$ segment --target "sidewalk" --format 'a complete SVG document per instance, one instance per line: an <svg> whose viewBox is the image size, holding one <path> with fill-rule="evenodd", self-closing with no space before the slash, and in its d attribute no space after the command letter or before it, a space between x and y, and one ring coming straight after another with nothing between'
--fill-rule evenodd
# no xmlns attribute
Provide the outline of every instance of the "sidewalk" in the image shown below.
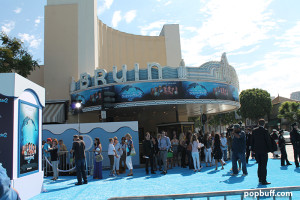
<svg viewBox="0 0 300 200"><path fill-rule="evenodd" d="M111 197L124 196L157 195L155 194L170 194L193 193L213 191L222 191L259 188L272 187L295 186L299 186L300 174L300 168L296 169L294 165L287 167L280 167L280 160L276 159L269 159L268 166L268 181L273 183L267 186L258 185L257 172L257 164L251 159L247 167L249 176L243 177L241 171L237 177L230 176L231 162L226 165L224 170L215 171L213 167L203 168L201 172L195 173L191 170L176 167L168 171L167 175L156 174L156 175L146 175L144 169L134 169L134 177L128 177L124 174L114 178L109 177L109 171L104 171L103 175L105 179L101 180L94 180L90 176L88 185L75 186L76 177L62 177L56 182L51 181L50 178L45 179L44 184L45 188L48 192L36 196L31 200L60 199L62 200L73 199L79 200L84 199L90 199L94 200L101 199L107 199ZM300 192L293 194L293 199L300 199Z"/></svg>

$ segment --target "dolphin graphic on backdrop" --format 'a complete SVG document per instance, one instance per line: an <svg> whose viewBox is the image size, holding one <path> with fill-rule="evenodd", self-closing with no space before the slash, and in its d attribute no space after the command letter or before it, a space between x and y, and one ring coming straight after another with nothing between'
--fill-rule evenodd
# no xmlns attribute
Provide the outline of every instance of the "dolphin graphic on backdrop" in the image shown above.
<svg viewBox="0 0 300 200"><path fill-rule="evenodd" d="M131 89L135 89L136 91L140 91L143 95L144 93L140 88L131 86L132 85L128 85L124 87L123 87L120 92L121 93L125 92L123 91L127 91L127 92Z"/></svg>
<svg viewBox="0 0 300 200"><path fill-rule="evenodd" d="M133 99L137 98L141 98L144 94L144 93L140 88L129 85L124 86L121 90L120 93L123 99L124 98L129 100L127 101L133 101Z"/></svg>
<svg viewBox="0 0 300 200"><path fill-rule="evenodd" d="M197 98L201 97L199 96L204 96L208 94L208 91L205 86L202 85L198 83L193 83L189 85L187 89L189 91L190 95L193 95Z"/></svg>
<svg viewBox="0 0 300 200"><path fill-rule="evenodd" d="M192 89L193 87L194 89L198 86L201 87L203 89L208 93L208 91L205 86L202 85L197 83L193 83L189 85L187 89L188 90Z"/></svg>

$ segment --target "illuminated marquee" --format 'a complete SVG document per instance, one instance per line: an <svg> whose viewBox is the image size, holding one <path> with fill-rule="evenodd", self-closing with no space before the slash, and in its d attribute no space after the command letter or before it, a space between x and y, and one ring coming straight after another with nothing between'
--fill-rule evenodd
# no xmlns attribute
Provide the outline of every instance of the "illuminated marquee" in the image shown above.
<svg viewBox="0 0 300 200"><path fill-rule="evenodd" d="M148 105L171 104L202 103L206 100L213 101L222 101L228 104L234 104L239 106L239 84L237 75L234 68L228 64L227 59L225 54L223 54L220 62L212 61L205 63L199 67L186 67L182 60L179 67L175 68L166 66L164 67L157 63L148 63L147 69L139 69L139 65L135 64L134 69L130 71L127 70L127 66L123 65L122 69L118 72L116 66L113 66L112 72L108 72L104 69L96 69L93 77L87 73L80 74L80 79L76 82L72 77L71 90L71 97L72 101L82 100L84 110L89 110L86 108L93 108L94 110L101 109L103 95L103 91L115 92L115 107L134 106Z"/></svg>

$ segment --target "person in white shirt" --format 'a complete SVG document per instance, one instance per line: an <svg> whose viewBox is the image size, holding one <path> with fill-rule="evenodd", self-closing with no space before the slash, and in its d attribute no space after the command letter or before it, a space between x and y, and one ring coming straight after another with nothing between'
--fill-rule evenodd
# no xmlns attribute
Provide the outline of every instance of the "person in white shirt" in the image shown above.
<svg viewBox="0 0 300 200"><path fill-rule="evenodd" d="M227 149L228 147L227 142L227 138L226 138L224 133L221 133L221 148L224 162L225 161L227 161Z"/></svg>
<svg viewBox="0 0 300 200"><path fill-rule="evenodd" d="M192 137L192 155L194 166L194 172L199 171L200 171L201 168L200 167L199 150L200 146L199 140L198 142L197 137L195 133Z"/></svg>
<svg viewBox="0 0 300 200"><path fill-rule="evenodd" d="M114 145L116 152L118 156L117 158L115 155L114 160L114 165L113 170L115 171L117 175L120 175L119 171L120 157L122 156L123 152L121 144L119 142L117 137L115 135L114 140Z"/></svg>
<svg viewBox="0 0 300 200"><path fill-rule="evenodd" d="M108 151L108 155L110 162L110 176L115 176L113 168L114 164L114 156L118 158L119 157L116 151L113 142L114 144L114 139L112 138L109 139Z"/></svg>

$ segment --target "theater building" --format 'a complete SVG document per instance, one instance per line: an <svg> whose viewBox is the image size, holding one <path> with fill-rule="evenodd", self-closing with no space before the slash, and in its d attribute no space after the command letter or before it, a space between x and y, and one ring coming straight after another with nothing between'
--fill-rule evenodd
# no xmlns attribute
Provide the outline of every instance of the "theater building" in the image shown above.
<svg viewBox="0 0 300 200"><path fill-rule="evenodd" d="M189 116L198 116L204 113L209 114L228 112L239 108L239 81L235 70L227 61L226 54L220 55L220 60L201 63L197 66L186 66L182 58L179 29L179 24L167 24L163 26L159 36L143 36L122 32L107 26L97 16L97 0L48 0L45 9L45 29L44 46L45 50L44 65L28 78L45 87L47 101L43 119L45 123L76 123L78 119L71 102L78 101L82 102L80 117L80 123L102 121L101 111L105 110L103 106L105 102L105 94L110 94L110 99L116 99L109 104L110 108L106 110L106 121L138 121L141 134L146 131L156 132L160 128L170 127L174 130L181 131L193 128L192 124L187 122Z"/></svg>

